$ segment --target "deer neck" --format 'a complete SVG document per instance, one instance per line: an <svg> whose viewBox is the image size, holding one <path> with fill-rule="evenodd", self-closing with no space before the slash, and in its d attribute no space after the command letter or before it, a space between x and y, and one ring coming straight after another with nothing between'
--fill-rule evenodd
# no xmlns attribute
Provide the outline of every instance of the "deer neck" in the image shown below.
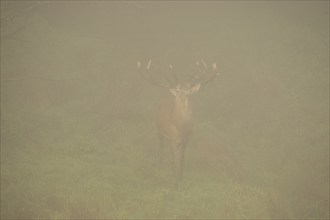
<svg viewBox="0 0 330 220"><path fill-rule="evenodd" d="M188 98L180 99L177 97L175 100L175 104L174 117L178 124L178 126L182 126L190 122L192 117L192 113L190 104Z"/></svg>

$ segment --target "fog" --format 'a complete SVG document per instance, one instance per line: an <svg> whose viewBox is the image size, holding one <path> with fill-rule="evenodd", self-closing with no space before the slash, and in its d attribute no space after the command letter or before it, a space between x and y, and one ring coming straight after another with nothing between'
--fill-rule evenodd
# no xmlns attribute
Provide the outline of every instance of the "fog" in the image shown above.
<svg viewBox="0 0 330 220"><path fill-rule="evenodd" d="M91 219L154 218L279 219L329 218L329 1L321 1L118 1L1 1L1 218ZM209 73L214 62L219 71L214 79L202 85L198 92L189 97L193 111L194 127L187 146L182 179L177 187L173 186L174 179L172 151L167 145L163 152L164 162L162 170L158 166L158 139L155 114L158 104L165 98L174 98L167 89L152 85L154 81L162 85L174 77L168 65L173 66L175 76L183 83L196 74L202 78ZM146 79L139 74L138 60L144 72L151 58L151 64ZM207 74L195 64L206 64Z"/></svg>

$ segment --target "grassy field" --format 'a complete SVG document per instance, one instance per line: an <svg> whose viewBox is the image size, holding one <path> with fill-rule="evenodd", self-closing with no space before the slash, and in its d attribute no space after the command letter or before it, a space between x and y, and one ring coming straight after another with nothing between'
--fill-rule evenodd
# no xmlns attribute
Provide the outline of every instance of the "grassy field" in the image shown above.
<svg viewBox="0 0 330 220"><path fill-rule="evenodd" d="M171 158L167 157L164 169L159 171L156 158L157 141L151 134L155 133L152 124L137 121L130 124L119 119L111 121L111 125L99 132L91 134L84 126L68 120L57 118L52 115L54 119L33 130L23 132L23 122L10 123L13 127L3 121L2 128L1 188L2 200L1 207L3 218L46 218L55 219L72 218L77 219L86 218L90 219L101 218L212 218L268 218L272 216L272 212L286 216L292 215L289 208L283 205L285 201L275 189L268 187L262 187L244 183L245 172L236 161L240 158L226 152L228 146L222 146L215 141L206 141L213 131L206 126L197 128L205 132L188 150L184 179L178 190L173 187L173 175L171 171ZM51 113L44 113L43 117L39 115L34 121L37 127L37 122L46 123L41 119ZM277 207L281 203L285 209ZM59 130L53 130L57 125ZM166 155L171 155L167 150Z"/></svg>
<svg viewBox="0 0 330 220"><path fill-rule="evenodd" d="M320 174L324 173L321 167L314 165L310 167L316 160L308 159L311 154L316 155L314 150L309 149L299 150L303 155L296 156L298 161L284 159L285 155L272 159L272 162L286 163L279 169L273 169L265 158L270 159L269 153L278 157L284 150L280 148L273 152L256 143L251 144L246 140L240 139L241 145L232 140L233 129L222 134L210 124L197 121L194 135L187 151L184 178L178 189L173 188L173 177L171 159L169 150L165 151L165 167L160 171L157 165L157 143L156 133L152 119L132 116L128 121L120 117L110 119L101 117L89 111L77 113L77 109L83 108L83 104L75 103L76 107L70 114L67 107L55 107L31 117L13 115L2 120L1 140L1 218L33 218L62 219L66 218L83 219L111 218L115 219L130 218L198 218L251 219L309 217L325 218L327 214L327 195L321 194L327 190L321 179L315 183ZM316 180L302 179L302 186L297 185L297 179L304 177ZM327 161L325 154L323 159L318 157L318 161ZM309 184L305 181L310 181L321 189Z"/></svg>

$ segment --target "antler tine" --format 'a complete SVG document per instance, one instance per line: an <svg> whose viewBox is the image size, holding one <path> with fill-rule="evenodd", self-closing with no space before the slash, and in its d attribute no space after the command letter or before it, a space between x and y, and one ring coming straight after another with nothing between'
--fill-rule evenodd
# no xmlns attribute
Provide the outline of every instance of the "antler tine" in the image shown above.
<svg viewBox="0 0 330 220"><path fill-rule="evenodd" d="M212 72L210 76L203 81L202 80L201 84L205 84L212 81L218 74L217 67L216 63L213 63L212 68Z"/></svg>
<svg viewBox="0 0 330 220"><path fill-rule="evenodd" d="M202 62L202 63L205 69L207 70L207 65L203 59Z"/></svg>
<svg viewBox="0 0 330 220"><path fill-rule="evenodd" d="M200 71L202 71L204 74L208 69L206 62L202 59L200 62L197 60L197 65Z"/></svg>
<svg viewBox="0 0 330 220"><path fill-rule="evenodd" d="M204 84L205 84L213 80L218 74L217 67L216 63L213 63L212 67L212 71L208 70L207 64L206 64L204 60L201 60L201 62L204 68L201 68L201 66L198 60L197 61L197 65L199 68L199 69L203 70L203 75L209 72L211 72L204 80L200 81L200 80L202 77L201 75L197 75L193 76L193 81L194 79L198 81L197 83Z"/></svg>
<svg viewBox="0 0 330 220"><path fill-rule="evenodd" d="M161 84L153 79L153 78L145 76L146 72L150 72L149 71L151 64L151 59L149 59L149 61L146 67L146 71L141 70L141 65L139 59L138 62L138 66L139 72L142 77L143 78L147 81L153 85L160 87L166 88L170 88L173 86L171 85L165 85ZM169 80L168 82L171 84Z"/></svg>
<svg viewBox="0 0 330 220"><path fill-rule="evenodd" d="M173 82L169 82L172 84L177 85L178 83L177 75L175 73L172 65L170 63L169 66L171 70L171 74L174 80L174 84Z"/></svg>
<svg viewBox="0 0 330 220"><path fill-rule="evenodd" d="M151 58L150 58L147 66L147 70L149 70L151 63Z"/></svg>

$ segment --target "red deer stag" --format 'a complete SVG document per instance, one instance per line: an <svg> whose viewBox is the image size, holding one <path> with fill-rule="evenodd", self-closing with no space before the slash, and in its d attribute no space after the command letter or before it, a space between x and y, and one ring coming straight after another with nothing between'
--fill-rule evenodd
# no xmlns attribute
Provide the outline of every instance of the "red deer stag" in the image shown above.
<svg viewBox="0 0 330 220"><path fill-rule="evenodd" d="M187 144L193 127L192 120L192 111L189 96L193 94L199 90L201 85L203 85L213 80L216 75L218 75L216 64L215 62L210 70L209 70L205 62L203 60L201 63L197 61L197 67L204 73L201 75L195 75L189 82L183 83L179 83L171 65L170 65L172 80L165 76L167 83L160 83L147 74L149 72L151 64L151 58L146 68L142 68L139 60L138 63L138 68L142 77L153 85L169 89L169 92L174 96L174 100L165 100L160 103L157 113L157 124L159 135L159 139L160 143L159 152L160 165L162 165L162 160L163 142L164 138L168 140L170 144L174 162L175 182L176 187L182 176L185 150Z"/></svg>

